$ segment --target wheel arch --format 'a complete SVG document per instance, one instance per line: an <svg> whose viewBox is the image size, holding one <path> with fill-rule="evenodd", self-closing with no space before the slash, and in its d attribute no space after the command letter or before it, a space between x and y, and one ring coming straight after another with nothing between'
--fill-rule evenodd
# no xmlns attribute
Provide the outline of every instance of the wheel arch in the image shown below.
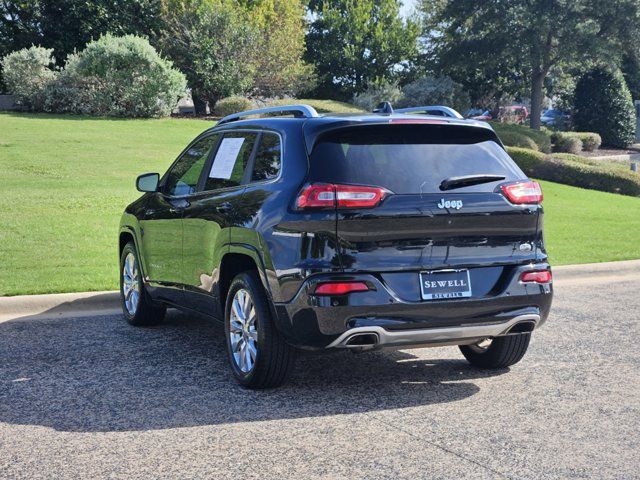
<svg viewBox="0 0 640 480"><path fill-rule="evenodd" d="M245 271L255 271L258 275L270 301L272 300L271 294L265 271L264 263L257 249L251 245L236 243L229 244L229 250L222 258L220 266L220 274L217 287L219 300L223 311L230 284L235 276Z"/></svg>
<svg viewBox="0 0 640 480"><path fill-rule="evenodd" d="M145 268L144 257L139 244L135 229L132 227L127 226L123 226L120 230L118 244L118 260L119 262L123 250L127 243L133 241L138 257L139 262L139 266L144 282L146 277L145 274Z"/></svg>

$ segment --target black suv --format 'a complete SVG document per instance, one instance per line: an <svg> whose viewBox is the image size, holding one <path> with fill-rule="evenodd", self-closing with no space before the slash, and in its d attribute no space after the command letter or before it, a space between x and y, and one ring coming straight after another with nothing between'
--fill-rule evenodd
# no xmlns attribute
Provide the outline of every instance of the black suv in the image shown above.
<svg viewBox="0 0 640 480"><path fill-rule="evenodd" d="M145 194L126 208L121 221L119 239L122 305L125 317L133 326L161 323L166 307L176 307L224 320L228 353L233 372L242 385L259 389L282 384L291 369L296 349L347 349L361 351L383 347L413 347L457 345L471 364L484 368L504 368L519 361L527 349L532 331L547 319L552 299L551 273L544 244L540 185L526 177L506 152L492 128L484 122L396 112L387 104L378 113L351 115L318 115L311 106L297 105L254 110L228 116L192 141L163 176L148 173L137 178L137 188Z"/></svg>

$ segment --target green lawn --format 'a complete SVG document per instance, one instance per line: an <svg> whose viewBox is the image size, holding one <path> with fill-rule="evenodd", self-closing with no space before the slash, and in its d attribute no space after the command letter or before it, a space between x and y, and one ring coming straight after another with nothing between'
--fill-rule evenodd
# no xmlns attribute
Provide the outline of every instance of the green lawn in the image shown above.
<svg viewBox="0 0 640 480"><path fill-rule="evenodd" d="M150 171L164 171L188 141L210 126L211 122L196 120L120 120L65 116L10 114L0 114L0 181L3 205L0 211L0 295L115 289L117 285L116 250L117 229L120 215L125 205L137 197L134 185L135 175ZM547 240L554 264L579 263L640 258L640 199L584 190L545 182L543 186L545 194Z"/></svg>

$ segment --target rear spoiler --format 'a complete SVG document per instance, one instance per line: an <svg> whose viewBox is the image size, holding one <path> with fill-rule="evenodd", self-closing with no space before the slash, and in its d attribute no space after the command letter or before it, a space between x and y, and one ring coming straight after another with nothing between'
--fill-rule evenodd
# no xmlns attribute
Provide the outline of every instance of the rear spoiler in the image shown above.
<svg viewBox="0 0 640 480"><path fill-rule="evenodd" d="M436 116L414 115L399 114L385 117L373 116L362 119L345 118L337 120L336 118L324 118L316 119L312 122L305 122L303 129L306 150L308 155L310 155L315 145L321 137L338 130L378 125L433 125L441 128L456 127L474 130L489 137L497 143L504 149L504 146L491 126L486 122L471 120L460 120L452 118L445 118Z"/></svg>

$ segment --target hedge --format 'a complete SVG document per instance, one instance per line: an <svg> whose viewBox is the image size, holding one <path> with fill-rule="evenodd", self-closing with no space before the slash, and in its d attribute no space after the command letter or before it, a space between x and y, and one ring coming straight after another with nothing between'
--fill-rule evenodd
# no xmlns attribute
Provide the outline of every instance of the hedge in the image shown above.
<svg viewBox="0 0 640 480"><path fill-rule="evenodd" d="M640 196L640 174L606 165L593 165L594 161L568 154L553 156L548 156L536 151L520 148L508 147L507 151L520 168L530 177L578 187L633 196Z"/></svg>

